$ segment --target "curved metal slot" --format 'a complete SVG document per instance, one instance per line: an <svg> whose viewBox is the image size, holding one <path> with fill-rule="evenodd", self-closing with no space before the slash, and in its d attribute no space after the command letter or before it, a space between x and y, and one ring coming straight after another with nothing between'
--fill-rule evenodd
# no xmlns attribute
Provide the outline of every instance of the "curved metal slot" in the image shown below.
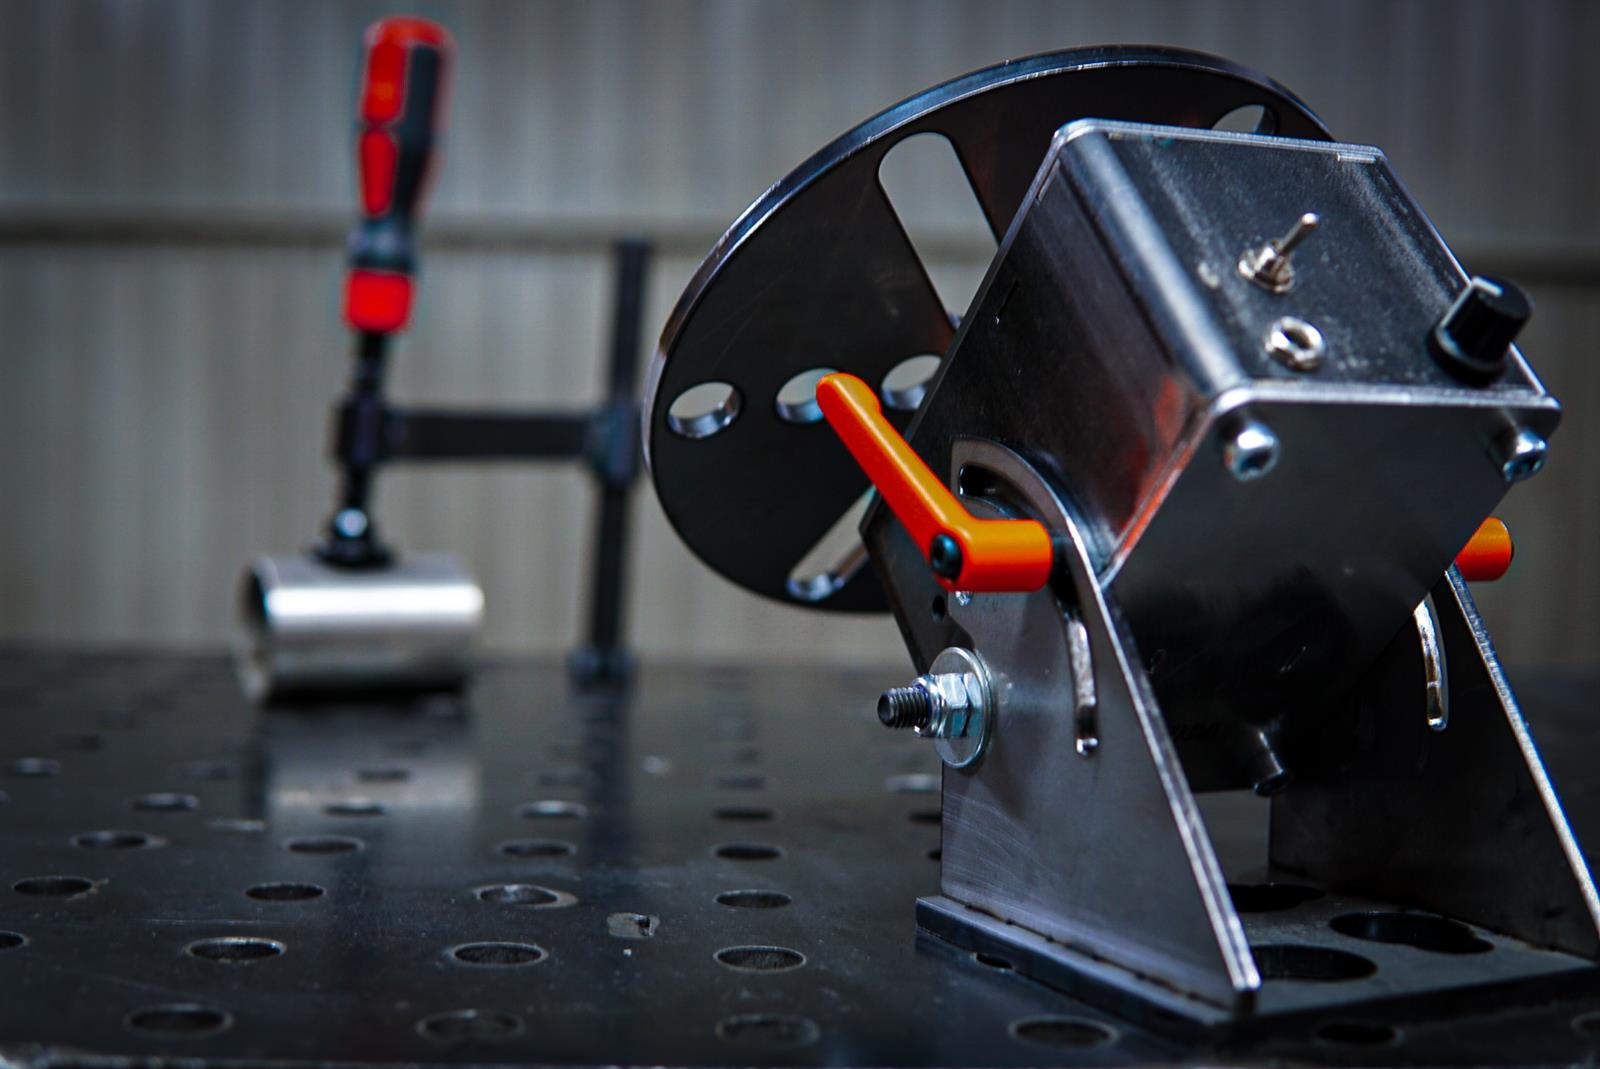
<svg viewBox="0 0 1600 1069"><path fill-rule="evenodd" d="M844 586L855 576L867 559L867 553L859 535L859 526L876 493L870 488L851 504L791 570L786 581L789 593L797 599L813 603L825 600Z"/></svg>
<svg viewBox="0 0 1600 1069"><path fill-rule="evenodd" d="M943 133L929 132L911 135L890 148L878 168L879 183L953 323L968 309L998 245L954 144Z"/></svg>

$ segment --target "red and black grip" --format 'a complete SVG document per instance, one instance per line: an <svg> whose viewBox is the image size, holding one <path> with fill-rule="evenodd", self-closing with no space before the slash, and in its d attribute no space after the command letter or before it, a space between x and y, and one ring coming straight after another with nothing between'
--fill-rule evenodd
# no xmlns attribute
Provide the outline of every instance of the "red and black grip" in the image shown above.
<svg viewBox="0 0 1600 1069"><path fill-rule="evenodd" d="M365 55L358 105L357 149L362 217L351 235L344 304L346 322L360 332L385 334L403 330L410 315L415 258L415 221L430 168L437 131L442 124L446 80L453 44L448 33L435 22L413 17L389 17L369 26L364 39Z"/></svg>

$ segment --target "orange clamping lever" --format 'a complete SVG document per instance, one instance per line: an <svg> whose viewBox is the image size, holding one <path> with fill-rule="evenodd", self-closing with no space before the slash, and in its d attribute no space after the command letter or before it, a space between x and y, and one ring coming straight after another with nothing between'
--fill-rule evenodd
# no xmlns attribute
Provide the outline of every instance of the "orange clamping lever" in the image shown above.
<svg viewBox="0 0 1600 1069"><path fill-rule="evenodd" d="M1039 589L1048 581L1054 561L1050 533L1037 521L1025 519L981 519L971 515L883 415L873 388L853 375L835 372L820 379L815 396L825 418L925 555L940 584L947 589L975 592L1025 592Z"/></svg>
<svg viewBox="0 0 1600 1069"><path fill-rule="evenodd" d="M815 394L824 417L926 556L938 580L946 589L976 592L1028 592L1046 584L1054 562L1050 533L1038 521L1015 519L980 519L970 515L884 416L873 388L851 374L835 372L820 379ZM1511 563L1514 545L1504 522L1492 516L1483 522L1454 561L1464 580L1491 581L1503 577Z"/></svg>

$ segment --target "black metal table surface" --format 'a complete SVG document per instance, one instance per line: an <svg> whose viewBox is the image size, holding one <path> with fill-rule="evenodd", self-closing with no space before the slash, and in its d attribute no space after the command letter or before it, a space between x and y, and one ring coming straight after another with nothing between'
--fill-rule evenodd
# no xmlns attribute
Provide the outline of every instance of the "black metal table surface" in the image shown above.
<svg viewBox="0 0 1600 1069"><path fill-rule="evenodd" d="M1600 998L1575 994L1556 1001L1309 1023L1223 1050L1199 1050L1126 1024L985 960L917 935L912 902L938 888L938 763L922 741L881 731L871 711L876 694L905 670L648 666L626 698L576 694L556 663L495 665L484 670L468 699L262 712L242 701L223 658L73 653L11 646L0 660L0 1065L271 1064L914 1065L1132 1064L1212 1058L1369 1064L1572 1063L1600 1056ZM1595 688L1585 679L1522 680L1522 697L1582 840L1600 842L1600 787L1587 730ZM1219 841L1248 841L1252 829L1212 826Z"/></svg>

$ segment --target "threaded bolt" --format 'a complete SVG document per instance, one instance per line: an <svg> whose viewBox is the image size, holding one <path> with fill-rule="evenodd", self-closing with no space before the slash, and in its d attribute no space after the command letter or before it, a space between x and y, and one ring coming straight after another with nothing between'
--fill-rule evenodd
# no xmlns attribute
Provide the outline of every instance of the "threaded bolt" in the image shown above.
<svg viewBox="0 0 1600 1069"><path fill-rule="evenodd" d="M931 721L933 709L931 698L924 688L916 686L906 686L887 689L880 697L877 708L879 719L884 726L895 730L912 729L925 729Z"/></svg>

